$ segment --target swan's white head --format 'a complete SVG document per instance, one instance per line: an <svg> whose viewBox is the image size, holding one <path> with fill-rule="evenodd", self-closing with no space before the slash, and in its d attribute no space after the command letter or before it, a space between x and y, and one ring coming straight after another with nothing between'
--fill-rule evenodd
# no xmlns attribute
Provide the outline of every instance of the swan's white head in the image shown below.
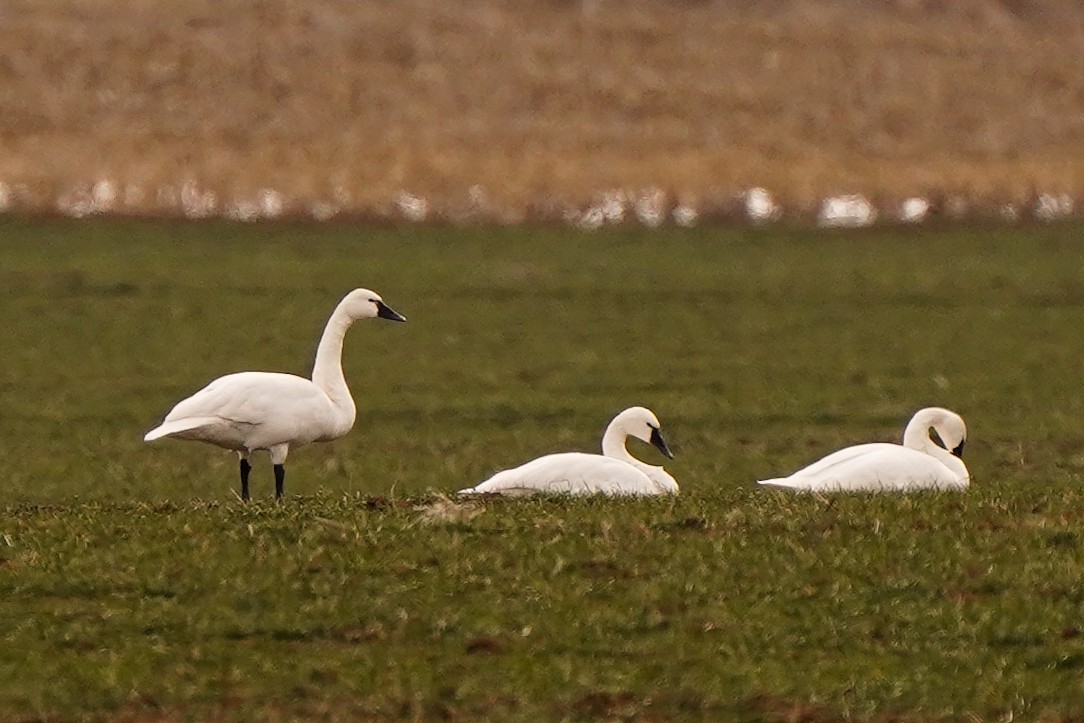
<svg viewBox="0 0 1084 723"><path fill-rule="evenodd" d="M338 309L347 315L351 321L367 318L380 318L394 321L405 322L406 318L386 305L379 294L367 289L358 288L352 291L340 302Z"/></svg>
<svg viewBox="0 0 1084 723"><path fill-rule="evenodd" d="M924 446L932 441L929 432L931 428L935 431L946 449L956 456L962 458L963 449L966 438L966 426L961 416L947 409L936 407L921 409L916 413L906 428L904 435L904 445L921 449L921 446L916 447L916 442Z"/></svg>
<svg viewBox="0 0 1084 723"><path fill-rule="evenodd" d="M611 423L610 428L620 432L624 435L635 437L654 446L667 457L672 459L673 455L667 446L660 433L660 424L655 414L649 409L637 406L626 409L617 415Z"/></svg>

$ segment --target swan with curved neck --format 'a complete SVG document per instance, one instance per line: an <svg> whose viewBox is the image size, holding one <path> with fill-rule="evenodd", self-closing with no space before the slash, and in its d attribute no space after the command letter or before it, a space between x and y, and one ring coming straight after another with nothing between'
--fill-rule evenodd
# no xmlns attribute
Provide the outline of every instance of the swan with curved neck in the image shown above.
<svg viewBox="0 0 1084 723"><path fill-rule="evenodd" d="M643 407L632 407L618 414L607 427L602 442L603 454L565 453L546 455L518 467L498 473L477 486L459 491L460 494L495 494L519 496L543 493L578 495L650 496L678 493L678 484L663 468L649 465L633 457L626 448L626 438L631 436L653 445L668 458L674 458L661 435L659 422L654 413Z"/></svg>
<svg viewBox="0 0 1084 723"><path fill-rule="evenodd" d="M962 460L966 431L965 423L959 415L947 409L933 407L919 410L905 428L902 444L875 443L852 446L836 452L786 477L759 481L762 485L808 491L909 491L923 489L963 490L969 486L970 475ZM939 446L930 436L931 427L946 446Z"/></svg>
<svg viewBox="0 0 1084 723"><path fill-rule="evenodd" d="M369 318L405 321L404 317L387 306L377 293L365 289L356 289L345 296L329 318L318 346L311 380L291 374L260 372L242 372L220 377L178 404L167 414L162 424L146 433L145 442L168 436L205 442L237 452L240 458L241 497L249 500L249 455L256 450L268 450L273 464L276 483L276 498L281 498L284 492L285 462L290 447L312 442L333 440L346 434L354 424L356 408L343 373L341 359L345 334L355 320Z"/></svg>

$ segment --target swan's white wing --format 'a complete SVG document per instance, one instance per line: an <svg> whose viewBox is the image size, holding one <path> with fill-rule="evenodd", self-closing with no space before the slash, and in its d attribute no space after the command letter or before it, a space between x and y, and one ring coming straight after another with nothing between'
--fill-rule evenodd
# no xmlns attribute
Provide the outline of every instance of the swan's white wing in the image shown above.
<svg viewBox="0 0 1084 723"><path fill-rule="evenodd" d="M208 416L218 416L241 423L252 424L264 423L277 415L294 411L326 400L326 395L309 380L294 375L262 372L241 372L216 379L201 390L176 405L166 417L164 421L173 421L184 418Z"/></svg>
<svg viewBox="0 0 1084 723"><path fill-rule="evenodd" d="M475 487L461 490L460 494L474 494L487 493L507 495L554 494L587 495L597 494L620 495L658 495L661 490L647 475L626 462L595 454L575 453L561 453L542 457L515 468L501 472Z"/></svg>
<svg viewBox="0 0 1084 723"><path fill-rule="evenodd" d="M816 477L828 473L832 470L848 463L853 459L880 452L890 453L892 449L900 447L890 443L869 443L847 447L829 454L817 461L793 473L788 479L807 477Z"/></svg>
<svg viewBox="0 0 1084 723"><path fill-rule="evenodd" d="M846 448L830 455L787 477L760 481L764 485L814 491L901 491L923 489L961 489L967 486L967 480L958 480L951 470L935 458L922 452L898 445L886 443L875 443Z"/></svg>
<svg viewBox="0 0 1084 723"><path fill-rule="evenodd" d="M175 406L165 418L163 424L146 434L147 441L163 436L172 436L209 442L232 449L257 449L291 440L296 444L322 438L326 430L331 403L325 393L310 381L294 375L262 372L242 372L221 377Z"/></svg>

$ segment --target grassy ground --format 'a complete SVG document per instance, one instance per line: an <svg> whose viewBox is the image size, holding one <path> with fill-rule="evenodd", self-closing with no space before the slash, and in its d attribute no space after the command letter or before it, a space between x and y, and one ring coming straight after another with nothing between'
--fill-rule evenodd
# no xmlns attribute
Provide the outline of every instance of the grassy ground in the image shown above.
<svg viewBox="0 0 1084 723"><path fill-rule="evenodd" d="M214 192L219 203L251 199L260 188L276 188L302 213L312 201L332 201L357 212L384 213L404 188L448 212L470 206L469 188L480 186L488 215L516 218L555 202L584 203L607 189L657 187L710 208L749 186L764 185L795 206L835 193L860 192L889 201L915 194L956 194L978 204L1025 200L1034 190L1084 195L1084 44L1084 11L1076 0L776 0L769 2L663 2L659 0L475 0L464 5L420 0L328 0L317 5L289 0L202 0L167 4L149 0L5 0L0 14L0 176L17 204L48 210L71 191L107 178L118 187L117 207L139 213L178 213L182 183Z"/></svg>
<svg viewBox="0 0 1084 723"><path fill-rule="evenodd" d="M1084 406L1077 385L1084 346L1084 277L1077 227L834 234L767 230L581 234L562 230L474 231L7 221L0 222L0 441L4 503L0 512L0 718L572 718L795 720L1063 719L1084 715L1081 537ZM247 368L305 372L325 317L346 289L375 287L409 322L358 324L347 338L344 366L359 406L358 425L344 440L291 453L285 504L272 504L270 465L258 459L251 506L236 501L235 458L214 448L168 440L148 446L140 438L176 401L218 374ZM684 488L679 499L447 503L438 496L538 454L561 449L593 450L612 413L633 403L653 407L678 458L666 464ZM952 407L969 421L970 492L890 497L795 498L753 488L753 479L787 472L845 443L898 438L912 411L929 403ZM634 450L650 462L659 456L642 444Z"/></svg>

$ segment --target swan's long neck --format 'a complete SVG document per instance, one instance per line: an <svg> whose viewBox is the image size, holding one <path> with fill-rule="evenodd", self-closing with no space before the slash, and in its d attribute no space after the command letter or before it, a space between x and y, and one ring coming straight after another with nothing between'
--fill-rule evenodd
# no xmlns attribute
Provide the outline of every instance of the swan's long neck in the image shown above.
<svg viewBox="0 0 1084 723"><path fill-rule="evenodd" d="M936 456L937 451L953 456L933 441L930 435L930 430L938 421L935 415L924 410L914 416L905 429L903 440L903 446Z"/></svg>
<svg viewBox="0 0 1084 723"><path fill-rule="evenodd" d="M341 361L344 338L353 321L347 313L340 308L337 308L328 321L318 346L312 374L312 382L326 393L336 407L350 410L351 423L354 411L354 404L344 376Z"/></svg>
<svg viewBox="0 0 1084 723"><path fill-rule="evenodd" d="M602 444L602 450L604 456L620 460L630 464L645 474L658 488L662 493L673 494L677 492L678 487L674 479L663 468L650 465L635 458L627 451L626 444L627 434L616 419L608 427L603 437Z"/></svg>
<svg viewBox="0 0 1084 723"><path fill-rule="evenodd" d="M950 469L957 478L961 480L969 478L969 474L962 460L933 441L930 435L930 429L937 420L933 415L917 414L906 427L903 439L903 446L920 451L937 459Z"/></svg>
<svg viewBox="0 0 1084 723"><path fill-rule="evenodd" d="M929 431L932 421L920 415L916 415L908 424L903 435L903 446L923 452L928 452L931 446L937 446L930 437Z"/></svg>
<svg viewBox="0 0 1084 723"><path fill-rule="evenodd" d="M628 452L625 443L628 434L622 429L616 419L607 427L602 440L602 455L637 465L644 464L638 461Z"/></svg>

